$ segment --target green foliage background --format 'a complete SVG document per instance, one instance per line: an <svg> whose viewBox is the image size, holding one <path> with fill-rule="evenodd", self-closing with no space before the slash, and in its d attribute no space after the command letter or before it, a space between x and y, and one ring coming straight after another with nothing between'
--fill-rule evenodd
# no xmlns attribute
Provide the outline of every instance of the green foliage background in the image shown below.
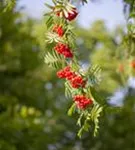
<svg viewBox="0 0 135 150"><path fill-rule="evenodd" d="M112 31L109 32L104 22L100 20L95 22L89 29L83 29L76 24L76 29L77 37L76 42L79 48L79 54L78 56L83 64L92 63L100 65L103 71L101 84L97 88L102 98L107 97L106 101L103 100L103 103L109 102L109 98L119 89L126 89L127 92L124 92L123 104L121 107L121 111L115 111L111 112L105 111L100 120L100 129L99 134L95 139L92 133L87 133L80 139L75 135L78 129L75 124L76 124L75 120L76 116L72 118L67 115L67 111L73 100L67 100L64 95L63 82L57 79L54 71L46 66L43 59L45 48L45 38L46 28L45 23L40 23L35 20L28 19L24 19L22 14L18 11L15 11L15 5L3 12L5 9L5 2L1 0L0 5L0 150L102 150L135 150L135 90L127 84L127 73L134 77L134 69L131 74L131 69L128 65L127 59L120 58L118 54L126 48L120 45L125 33L123 26L117 27ZM119 72L118 68L121 63L125 65L124 80L123 79L123 74ZM132 5L132 1L124 1L126 2Z"/></svg>

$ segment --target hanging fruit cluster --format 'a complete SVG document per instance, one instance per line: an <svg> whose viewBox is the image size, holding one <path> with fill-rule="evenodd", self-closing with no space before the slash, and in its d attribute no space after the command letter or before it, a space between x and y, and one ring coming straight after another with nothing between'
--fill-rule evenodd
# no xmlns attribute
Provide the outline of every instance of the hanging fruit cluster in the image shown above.
<svg viewBox="0 0 135 150"><path fill-rule="evenodd" d="M92 121L93 122L94 128L94 134L95 136L99 127L98 123L98 119L103 108L96 100L96 99L92 94L93 89L94 89L94 93L96 92L95 88L99 82L100 80L99 74L100 74L101 69L97 66L91 66L87 69L84 69L80 67L79 62L77 59L75 49L76 49L75 42L75 37L73 31L73 27L71 26L71 22L76 19L78 15L78 11L76 7L71 4L68 0L53 0L54 6L49 6L51 5L46 4L51 10L52 11L47 14L48 18L46 22L48 32L46 36L46 40L47 44L46 49L48 49L48 51L45 56L45 62L50 66L56 69L57 71L57 77L65 80L65 93L66 97L71 98L73 103L71 107L68 112L69 115L72 115L74 113L78 113L79 117L77 123L80 127L80 129L77 136L81 137L83 131L89 131L90 126Z"/></svg>
<svg viewBox="0 0 135 150"><path fill-rule="evenodd" d="M77 59L76 55L75 36L73 32L73 28L71 22L75 20L78 15L78 11L76 7L71 4L71 0L52 0L53 6L46 4L51 10L46 16L48 16L46 23L48 31L46 38L46 42L47 44L46 49L47 51L45 57L45 61L49 66L55 68L57 71L57 77L65 80L65 94L67 98L71 98L73 103L68 112L68 115L72 115L74 113L78 113L77 125L79 125L80 129L77 136L81 137L83 131L89 131L92 122L94 126L94 135L96 135L99 127L98 122L99 124L99 117L103 109L103 99L101 99L96 90L96 88L100 81L100 73L101 69L97 66L91 66L87 69L81 68ZM130 12L128 20L127 29L127 33L124 38L122 45L122 51L118 57L118 67L117 69L119 74L127 80L130 76L135 76L135 6L134 8L135 2L133 1L131 5L130 1L124 0L125 2L129 3L131 6L129 12ZM5 6L4 12L12 9L16 2L16 0L5 0ZM87 2L87 0L78 0L83 4Z"/></svg>

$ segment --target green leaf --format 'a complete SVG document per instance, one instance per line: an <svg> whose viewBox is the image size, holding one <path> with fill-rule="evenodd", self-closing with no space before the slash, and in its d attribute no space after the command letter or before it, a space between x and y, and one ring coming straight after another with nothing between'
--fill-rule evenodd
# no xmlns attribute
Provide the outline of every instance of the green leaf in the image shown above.
<svg viewBox="0 0 135 150"><path fill-rule="evenodd" d="M54 7L46 3L45 2L45 6L51 9L54 9Z"/></svg>
<svg viewBox="0 0 135 150"><path fill-rule="evenodd" d="M56 0L52 0L52 2L56 5L57 4Z"/></svg>
<svg viewBox="0 0 135 150"><path fill-rule="evenodd" d="M72 65L71 66L74 72L75 71L79 71L80 67L78 63L77 59L74 59Z"/></svg>
<svg viewBox="0 0 135 150"><path fill-rule="evenodd" d="M96 89L92 87L90 88L91 92L91 93L95 101L98 102L98 103L103 105L106 104L105 98L98 94L99 93L95 90Z"/></svg>
<svg viewBox="0 0 135 150"><path fill-rule="evenodd" d="M128 20L132 18L135 18L135 12L131 12L133 13L130 13Z"/></svg>
<svg viewBox="0 0 135 150"><path fill-rule="evenodd" d="M82 137L82 133L84 129L82 128L78 131L77 135L80 139Z"/></svg>
<svg viewBox="0 0 135 150"><path fill-rule="evenodd" d="M87 72L86 75L88 79L88 83L90 86L94 86L98 84L99 84L99 83L101 80L101 68L99 66L95 65L91 67L90 67Z"/></svg>
<svg viewBox="0 0 135 150"><path fill-rule="evenodd" d="M6 6L4 10L2 11L4 12L9 11L15 6L16 2L16 0L6 0Z"/></svg>
<svg viewBox="0 0 135 150"><path fill-rule="evenodd" d="M94 136L96 136L99 128L99 120L98 120L100 116L101 111L102 113L103 108L104 107L102 107L98 104L96 104L93 108L91 112L91 114L92 122L93 120L95 125L94 130Z"/></svg>
<svg viewBox="0 0 135 150"><path fill-rule="evenodd" d="M51 16L47 19L46 23L47 29L51 27L53 23L53 16Z"/></svg>
<svg viewBox="0 0 135 150"><path fill-rule="evenodd" d="M90 124L87 122L87 118L84 124L83 129L83 130L88 132L90 128Z"/></svg>
<svg viewBox="0 0 135 150"><path fill-rule="evenodd" d="M68 114L70 116L72 116L73 112L74 113L76 105L74 102L70 108L69 107Z"/></svg>
<svg viewBox="0 0 135 150"><path fill-rule="evenodd" d="M63 59L62 56L61 56L54 51L53 50L52 54L48 52L45 56L44 59L45 63L49 65L47 66L49 66L55 69L58 69L62 67L62 63Z"/></svg>
<svg viewBox="0 0 135 150"><path fill-rule="evenodd" d="M81 121L83 116L83 112L79 117L77 121L77 126L78 124L81 128Z"/></svg>
<svg viewBox="0 0 135 150"><path fill-rule="evenodd" d="M90 128L90 122L89 122L91 118L87 117L85 120L83 125L78 132L78 134L77 134L79 137L80 139L84 131L88 132ZM81 120L83 116L83 114L81 114L77 122L78 122L79 126L81 126ZM87 115L90 116L90 114Z"/></svg>
<svg viewBox="0 0 135 150"><path fill-rule="evenodd" d="M62 42L63 43L64 42L63 39L58 36L58 34L52 32L48 32L46 35L46 42L52 44L50 43L55 43Z"/></svg>
<svg viewBox="0 0 135 150"><path fill-rule="evenodd" d="M72 96L73 92L72 94L73 89L68 81L66 81L65 84L65 96L68 98L72 97Z"/></svg>

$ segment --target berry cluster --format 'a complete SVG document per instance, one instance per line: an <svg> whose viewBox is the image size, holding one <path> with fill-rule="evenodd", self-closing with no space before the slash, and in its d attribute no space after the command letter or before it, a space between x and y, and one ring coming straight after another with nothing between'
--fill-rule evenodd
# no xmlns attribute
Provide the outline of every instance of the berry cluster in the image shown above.
<svg viewBox="0 0 135 150"><path fill-rule="evenodd" d="M54 46L54 51L55 49L58 53L63 55L67 58L72 58L73 56L73 55L69 47L66 45L62 43L57 43L55 47Z"/></svg>
<svg viewBox="0 0 135 150"><path fill-rule="evenodd" d="M135 69L135 60L132 60L131 65L132 68Z"/></svg>
<svg viewBox="0 0 135 150"><path fill-rule="evenodd" d="M83 76L77 75L75 77L70 80L70 82L73 88L77 88L81 87L84 88L86 84L86 80L85 80L81 77Z"/></svg>
<svg viewBox="0 0 135 150"><path fill-rule="evenodd" d="M75 77L75 73L71 72L71 70L70 66L66 66L65 68L57 72L57 76L60 78L65 78L70 80L74 75Z"/></svg>
<svg viewBox="0 0 135 150"><path fill-rule="evenodd" d="M64 34L64 31L62 27L63 26L57 25L56 24L53 28L53 32L57 33L61 38Z"/></svg>
<svg viewBox="0 0 135 150"><path fill-rule="evenodd" d="M77 8L73 8L72 11L68 12L68 16L66 17L65 18L70 21L74 20L78 14L77 10L75 9Z"/></svg>
<svg viewBox="0 0 135 150"><path fill-rule="evenodd" d="M55 14L60 17L64 17L66 20L71 21L73 20L77 17L78 13L76 8L71 8L71 10L65 13L65 11L61 10L58 11L56 10ZM55 10L55 9L54 8L54 10Z"/></svg>
<svg viewBox="0 0 135 150"><path fill-rule="evenodd" d="M65 78L70 81L70 83L74 89L75 88L85 87L86 83L86 80L83 79L81 75L76 74L76 73L70 70L72 69L68 66L63 69L57 72L57 76L60 78Z"/></svg>
<svg viewBox="0 0 135 150"><path fill-rule="evenodd" d="M89 72L83 72L78 71L78 65L79 63L74 55L72 55L76 53L72 50L75 46L73 43L74 39L74 35L70 26L70 22L74 20L77 16L78 12L75 6L72 5L70 0L53 0L54 6L47 5L48 7L52 9L53 10L49 13L49 17L47 21L47 26L50 30L50 34L47 35L47 38L48 44L51 44L50 47L54 46L52 47L57 54L56 56L54 52L53 55L47 55L45 61L56 69L59 65L60 62L62 66L66 66L57 72L57 76L62 79L66 79L66 83L65 85L66 89L65 93L67 96L71 96L73 100L73 104L70 109L69 108L68 114L72 114L74 111L74 109L79 109L78 114L79 112L80 118L77 120L81 122L81 128L78 133L78 136L81 137L82 131L88 129L88 127L85 129L85 126L92 121L95 123L94 135L96 131L97 133L98 124L98 120L99 114L102 110L102 107L96 106L95 107L94 98L89 94L91 91L90 86L88 81L89 75L90 77ZM97 117L90 118L89 116L95 115L96 113ZM57 57L59 56L57 55L62 55L64 57ZM82 2L86 2L86 0L81 0ZM51 60L54 58L54 61ZM83 116L83 118L80 117Z"/></svg>
<svg viewBox="0 0 135 150"><path fill-rule="evenodd" d="M74 100L77 105L78 108L83 109L87 108L89 105L93 104L93 101L85 96L83 95L77 95L73 97Z"/></svg>
<svg viewBox="0 0 135 150"><path fill-rule="evenodd" d="M118 71L122 73L125 71L124 65L123 64L119 64ZM130 66L134 71L135 67L135 60L132 60L129 65L130 65Z"/></svg>

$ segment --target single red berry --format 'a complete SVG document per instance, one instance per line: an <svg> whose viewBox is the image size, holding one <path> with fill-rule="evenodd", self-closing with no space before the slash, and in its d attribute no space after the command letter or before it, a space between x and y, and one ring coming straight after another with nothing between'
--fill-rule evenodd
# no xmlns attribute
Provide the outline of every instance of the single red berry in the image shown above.
<svg viewBox="0 0 135 150"><path fill-rule="evenodd" d="M70 66L66 66L64 69L65 72L69 72L71 70Z"/></svg>
<svg viewBox="0 0 135 150"><path fill-rule="evenodd" d="M56 12L56 15L59 16L60 16L60 11Z"/></svg>

